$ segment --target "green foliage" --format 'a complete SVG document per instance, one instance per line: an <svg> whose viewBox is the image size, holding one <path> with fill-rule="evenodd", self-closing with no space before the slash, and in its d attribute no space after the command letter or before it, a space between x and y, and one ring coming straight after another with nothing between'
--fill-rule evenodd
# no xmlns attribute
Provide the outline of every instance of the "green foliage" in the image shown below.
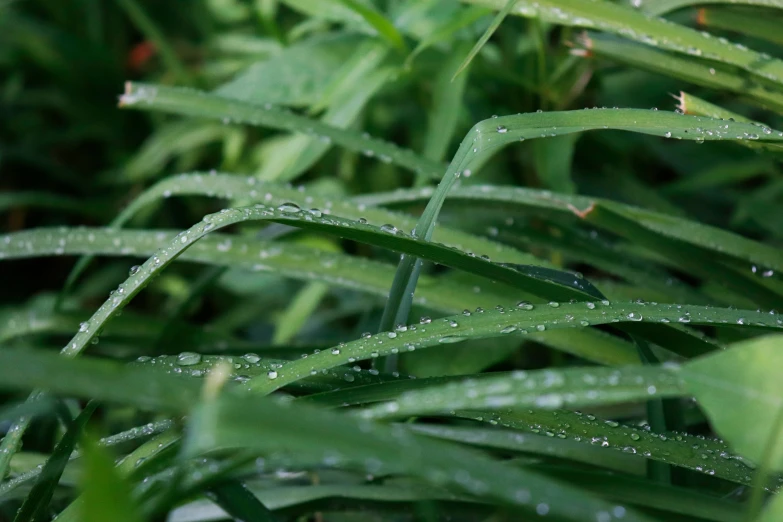
<svg viewBox="0 0 783 522"><path fill-rule="evenodd" d="M496 520L769 522L780 519L783 479L783 389L780 382L783 294L783 131L782 3L778 0L704 1L516 0L200 0L191 2L30 0L0 4L0 123L2 300L0 307L0 384L5 435L0 445L0 502L3 520L86 520ZM96 442L88 433L111 434Z"/></svg>

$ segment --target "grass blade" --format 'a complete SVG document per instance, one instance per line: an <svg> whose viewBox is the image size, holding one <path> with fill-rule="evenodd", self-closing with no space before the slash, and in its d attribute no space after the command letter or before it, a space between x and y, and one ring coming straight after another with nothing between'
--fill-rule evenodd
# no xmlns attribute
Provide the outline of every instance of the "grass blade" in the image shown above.
<svg viewBox="0 0 783 522"><path fill-rule="evenodd" d="M259 522L272 522L278 520L267 507L241 483L235 480L222 483L210 488L209 494L217 504L223 508L227 513L239 520L245 520Z"/></svg>
<svg viewBox="0 0 783 522"><path fill-rule="evenodd" d="M707 2L704 0L658 0L655 2L643 2L640 7L646 12L653 15L658 16L680 9L687 7L692 7L705 4L716 5L726 4L735 5L742 5L783 9L783 1L779 0L711 0Z"/></svg>
<svg viewBox="0 0 783 522"><path fill-rule="evenodd" d="M140 83L128 82L124 94L120 100L120 107L165 112L211 119L217 119L236 124L247 124L300 133L328 140L349 150L361 153L369 151L382 162L389 162L427 177L439 176L442 172L442 165L420 157L412 152L383 141L365 136L357 132L341 129L271 106L239 101L198 91Z"/></svg>
<svg viewBox="0 0 783 522"><path fill-rule="evenodd" d="M515 4L517 0L507 0L505 5L497 14L488 27L476 43L470 50L464 59L457 68L452 77L452 81L467 67L475 56L479 53L482 48L494 33L496 29L500 26Z"/></svg>
<svg viewBox="0 0 783 522"><path fill-rule="evenodd" d="M687 27L641 13L629 7L604 0L593 0L586 2L579 0L548 0L533 2L526 0L517 2L511 14L537 18L559 25L601 30L662 49L696 56L735 66L758 78L783 86L783 61L768 57L760 53ZM471 3L497 9L504 5L504 0L467 0Z"/></svg>
<svg viewBox="0 0 783 522"><path fill-rule="evenodd" d="M457 410L509 408L522 408L555 409L564 407L575 408L607 404L645 400L654 397L675 397L683 395L684 389L682 382L676 377L676 371L655 366L616 368L572 368L559 371L550 369L533 372L516 372L508 376L483 378L479 380L468 378L462 381L406 392L397 399L361 412L362 417L371 419L393 417L421 416Z"/></svg>
<svg viewBox="0 0 783 522"><path fill-rule="evenodd" d="M473 187L456 187L449 195L451 201L486 202L493 205L503 205L510 208L533 209L574 216L573 208L581 212L596 204L608 207L633 219L636 223L649 230L665 236L698 246L715 254L728 256L749 263L783 272L783 262L777 248L752 240L726 230L702 224L698 222L654 212L604 199L582 196L559 194L551 192L517 187L484 185ZM401 190L390 193L369 195L357 198L357 202L373 205L419 202L425 201L432 195L432 189Z"/></svg>
<svg viewBox="0 0 783 522"><path fill-rule="evenodd" d="M84 470L82 480L82 519L86 522L104 522L108 520L120 522L142 522L143 518L139 512L137 505L133 501L130 494L130 488L115 468L114 462L106 450L88 437L82 437L82 444L84 459Z"/></svg>
<svg viewBox="0 0 783 522"><path fill-rule="evenodd" d="M723 91L732 92L749 99L755 104L783 113L783 93L768 88L763 84L737 72L714 63L657 50L644 45L635 45L616 37L588 31L577 39L582 49L571 50L573 54L589 57L596 56L644 70L689 82L693 84ZM743 118L735 121L745 121Z"/></svg>
<svg viewBox="0 0 783 522"><path fill-rule="evenodd" d="M311 371L330 368L353 361L373 358L394 353L459 342L470 339L512 335L523 335L529 331L580 327L618 322L679 322L697 324L736 324L740 318L743 324L752 324L760 328L783 329L783 320L778 314L681 305L649 305L634 303L611 303L604 301L595 303L556 303L535 306L528 304L512 308L450 317L430 323L414 325L364 338L345 344L335 351L326 351L310 355L307 359L292 361L265 377L258 377L250 381L249 388L265 393L306 377Z"/></svg>
<svg viewBox="0 0 783 522"><path fill-rule="evenodd" d="M85 427L97 406L96 402L90 401L76 419L71 422L65 434L59 442L44 466L37 480L14 519L15 522L28 522L44 518L55 490L71 454Z"/></svg>

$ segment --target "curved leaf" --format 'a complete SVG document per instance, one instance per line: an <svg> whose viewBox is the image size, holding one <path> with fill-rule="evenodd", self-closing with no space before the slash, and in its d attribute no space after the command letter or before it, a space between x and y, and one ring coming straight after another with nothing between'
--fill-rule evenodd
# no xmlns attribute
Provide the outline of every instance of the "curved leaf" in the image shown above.
<svg viewBox="0 0 783 522"><path fill-rule="evenodd" d="M307 376L311 371L334 367L349 362L477 338L511 335L523 335L530 331L544 331L549 329L576 328L592 325L622 322L672 323L751 325L760 328L783 329L783 319L779 314L683 305L650 305L635 303L615 303L604 301L581 303L550 303L546 305L534 305L523 303L516 307L444 318L435 322L409 326L353 341L334 350L312 354L308 358L290 362L268 376L255 378L248 384L251 389L266 393Z"/></svg>
<svg viewBox="0 0 783 522"><path fill-rule="evenodd" d="M432 386L405 393L395 400L361 411L361 417L368 418L419 416L456 410L475 409L489 410L509 407L520 408L531 407L540 409L575 408L623 402L640 401L655 397L662 398L684 395L684 386L676 374L676 367L637 366L625 368L572 368L561 370L548 369L530 372L518 371L508 375L478 379L467 379L438 386Z"/></svg>

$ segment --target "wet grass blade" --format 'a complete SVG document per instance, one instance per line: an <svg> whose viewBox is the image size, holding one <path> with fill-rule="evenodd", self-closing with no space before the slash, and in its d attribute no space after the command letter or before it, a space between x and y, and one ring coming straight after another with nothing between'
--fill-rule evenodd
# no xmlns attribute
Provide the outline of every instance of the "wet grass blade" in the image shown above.
<svg viewBox="0 0 783 522"><path fill-rule="evenodd" d="M543 305L522 304L514 308L447 317L430 323L409 326L353 341L331 351L323 351L289 363L265 377L258 377L250 381L249 387L259 392L268 393L282 386L306 377L311 371L331 368L349 362L434 346L459 342L470 339L512 335L524 335L529 331L544 331L549 329L572 328L619 322L678 322L696 324L736 324L739 319L744 324L752 324L759 328L783 329L783 319L777 314L685 305L650 305L634 303L611 303L605 301L594 303L554 303Z"/></svg>
<svg viewBox="0 0 783 522"><path fill-rule="evenodd" d="M697 85L735 93L750 100L757 105L783 113L783 92L771 90L764 85L738 72L711 62L703 61L695 57L687 57L658 50L642 45L635 45L614 36L600 33L588 32L576 39L581 47L571 52L582 56L603 58L644 70L683 80ZM747 121L743 118L735 121ZM708 115L714 118L719 116Z"/></svg>
<svg viewBox="0 0 783 522"><path fill-rule="evenodd" d="M734 5L742 5L783 9L783 1L779 0L712 0L708 2L704 0L658 0L654 2L644 2L639 6L645 12L657 16L672 12L679 9L707 4L712 5L719 5L723 4Z"/></svg>
<svg viewBox="0 0 783 522"><path fill-rule="evenodd" d="M412 434L402 426L382 426L301 406L273 407L270 402L247 399L206 403L196 410L191 420L185 449L194 456L217 448L244 447L266 452L314 453L344 466L363 468L375 474L382 474L389 468L419 477L430 484L475 494L526 512L546 506L547 513L565 520L583 520L585 513L609 512L612 506L600 500L583 495L577 490L565 489L559 484L522 469L510 467L459 447ZM627 520L648 520L629 510L625 515ZM570 496L568 502L555 503L566 491ZM275 418L273 423L258 423L260 419Z"/></svg>
<svg viewBox="0 0 783 522"><path fill-rule="evenodd" d="M450 191L460 177L472 174L472 168L507 144L527 139L552 137L597 129L611 129L624 130L673 138L690 139L698 141L732 139L740 140L753 138L771 141L783 141L783 134L763 133L760 139L756 127L752 125L686 116L660 111L647 111L631 109L604 109L523 114L492 118L477 123L465 137L442 179L432 194L412 234L427 241L431 239L438 215ZM379 327L381 331L390 329L393 325L406 322L421 268L421 261L410 255L402 255Z"/></svg>
<svg viewBox="0 0 783 522"><path fill-rule="evenodd" d="M114 221L112 225L118 227L126 223L143 208L161 199L182 196L192 195L221 198L237 203L261 203L272 206L294 203L302 208L318 208L325 214L333 214L378 226L391 225L401 231L410 231L416 226L416 220L409 215L380 208L373 208L365 204L323 197L312 191L296 189L278 184L259 181L258 178L216 173L194 173L175 176L163 180L148 189L132 202ZM530 254L487 238L444 226L437 229L432 237L435 241L479 255L485 255L498 262L552 266L546 261Z"/></svg>
<svg viewBox="0 0 783 522"><path fill-rule="evenodd" d="M331 141L335 144L358 153L370 152L373 156L383 162L389 162L427 177L441 176L444 167L390 143L355 132L327 125L319 121L304 117L273 106L240 101L198 91L157 85L129 82L126 86L125 94L120 98L120 107L141 110L158 111L202 118L222 120L229 123L259 126L299 133Z"/></svg>
<svg viewBox="0 0 783 522"><path fill-rule="evenodd" d="M483 185L470 187L458 187L449 193L450 201L471 202L484 202L509 208L543 210L576 217L574 210L581 212L597 204L602 205L622 213L644 228L665 236L698 246L719 256L728 256L749 263L783 272L783 262L778 249L766 244L748 239L732 232L693 221L651 211L599 198L562 194L539 190L516 187ZM427 200L432 195L432 188L401 190L390 193L380 193L357 198L357 202L375 205L421 202Z"/></svg>
<svg viewBox="0 0 783 522"><path fill-rule="evenodd" d="M779 44L783 44L783 37L778 29L783 21L783 13L771 13L767 10L739 9L732 7L712 6L699 9L697 13L697 21L700 25L714 29L741 32L749 36L762 39ZM773 6L783 10L783 3L778 2Z"/></svg>
<svg viewBox="0 0 783 522"><path fill-rule="evenodd" d="M199 405L193 410L189 425L186 452L193 455L217 448L234 447L263 451L300 450L305 454L319 454L345 466L366 465L374 472L381 472L387 466L419 477L432 484L470 492L527 511L545 503L551 514L566 520L582 521L585 511L597 513L611 509L611 504L584 494L579 490L522 469L513 468L474 452L412 434L402 427L383 426L300 405L282 405L269 400L231 395ZM152 406L147 397L156 396L158 406L192 409L195 383L148 371L134 370L105 360L73 360L44 353L4 349L0 354L2 381L5 387L25 387L47 385L52 391L138 405ZM643 521L649 520L628 510L624 520ZM276 419L273 423L258 422L262 419ZM146 391L151 385L154 390L150 394ZM561 496L569 502L559 502Z"/></svg>
<svg viewBox="0 0 783 522"><path fill-rule="evenodd" d="M313 281L384 297L394 275L394 266L347 255L327 252L292 243L267 242L236 236L210 234L182 253L180 260L265 272L269 271L304 281ZM46 255L61 255L76 254L150 257L171 243L176 233L172 231L132 231L105 229L40 229L11 234L11 241L0 243L0 254L7 259ZM491 308L510 300L506 291L480 283L467 284L425 275L421 279L414 303L449 315L477 307ZM560 331L531 333L530 339L601 364L633 364L636 360L632 347L619 338L588 329L562 335ZM0 328L0 340L46 331L67 334L78 328L80 319L37 313L31 317L29 311L10 314L6 321L14 327ZM132 320L127 315L112 322L106 331L111 334L119 326L118 334L139 336L147 328L151 337L159 336L160 327L148 319ZM33 321L35 328L28 328L26 321ZM196 342L196 335L189 335L190 343ZM178 328L177 335L182 339L183 332ZM678 344L688 346L681 339Z"/></svg>
<svg viewBox="0 0 783 522"><path fill-rule="evenodd" d="M477 420L495 427L502 426L516 430L505 437L500 433L475 438L472 443L481 445L483 440L495 440L500 437L505 448L515 440L521 452L527 434L545 435L548 440L563 442L567 447L554 446L552 450L557 453L562 448L564 458L577 459L578 446L583 446L586 452L582 457L587 457L597 451L620 454L622 459L641 459L640 468L644 458L715 476L741 484L752 485L753 463L731 451L728 445L718 440L679 433L655 433L646 428L628 426L590 414L561 410L551 411L521 408L512 410L465 410L449 413L460 418ZM300 400L311 401L327 406L371 405L376 402L397 400L406 393L412 393L420 389L457 380L432 378L400 382L389 382L314 395ZM479 383L493 374L479 374L474 377ZM607 453L605 460L616 458Z"/></svg>
<svg viewBox="0 0 783 522"><path fill-rule="evenodd" d="M371 419L393 417L421 416L457 410L475 409L488 410L499 408L535 408L539 409L578 408L623 402L643 401L652 398L676 397L684 395L684 386L676 374L676 370L654 366L637 366L624 368L572 368L564 370L549 369L531 372L517 372L500 377L490 377L477 380L470 378L438 386L433 386L404 393L398 399L360 412L362 417Z"/></svg>
<svg viewBox="0 0 783 522"><path fill-rule="evenodd" d="M548 0L533 2L527 0L518 2L510 14L540 19L554 24L589 29L594 29L616 34L641 43L682 54L691 55L735 66L758 78L776 84L779 90L783 85L783 61L769 57L745 47L660 18L641 13L630 7L603 0L584 2L580 0ZM499 9L504 5L504 0L468 0L474 4Z"/></svg>
<svg viewBox="0 0 783 522"><path fill-rule="evenodd" d="M45 514L48 510L52 497L71 454L85 427L97 406L96 402L90 401L76 419L71 422L65 434L59 442L48 459L31 491L15 517L14 522L28 522L45 518Z"/></svg>
<svg viewBox="0 0 783 522"><path fill-rule="evenodd" d="M645 429L624 425L612 420L603 419L594 415L563 410L550 411L518 409L501 412L469 411L456 412L456 416L532 433L541 433L565 440L571 440L586 445L598 446L606 449L653 460L749 486L753 484L753 466L745 458L732 452L727 444L719 440L680 433L658 434ZM777 487L783 483L778 480Z"/></svg>

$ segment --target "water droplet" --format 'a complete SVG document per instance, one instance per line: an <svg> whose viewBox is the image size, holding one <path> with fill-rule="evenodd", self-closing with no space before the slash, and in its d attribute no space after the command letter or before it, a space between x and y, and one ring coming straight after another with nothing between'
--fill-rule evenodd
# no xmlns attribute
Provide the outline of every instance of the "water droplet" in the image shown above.
<svg viewBox="0 0 783 522"><path fill-rule="evenodd" d="M141 267L138 265L133 265L129 270L129 276L133 276L138 273Z"/></svg>
<svg viewBox="0 0 783 522"><path fill-rule="evenodd" d="M278 373L274 370L270 370L267 374L267 377L272 380L277 378L278 377Z"/></svg>
<svg viewBox="0 0 783 522"><path fill-rule="evenodd" d="M394 226L390 224L385 224L380 227L381 231L391 234L396 234L399 230Z"/></svg>
<svg viewBox="0 0 783 522"><path fill-rule="evenodd" d="M526 310L532 310L534 307L534 305L526 301L519 301L516 306L521 309Z"/></svg>
<svg viewBox="0 0 783 522"><path fill-rule="evenodd" d="M339 348L333 348L331 351L332 354L335 355L339 355L341 352Z"/></svg>
<svg viewBox="0 0 783 522"><path fill-rule="evenodd" d="M500 125L498 126L497 127L497 132L500 133L505 133L508 131L507 127Z"/></svg>
<svg viewBox="0 0 783 522"><path fill-rule="evenodd" d="M505 334L511 333L517 330L517 327L513 325L509 325L511 326L507 326L500 330L500 333Z"/></svg>
<svg viewBox="0 0 783 522"><path fill-rule="evenodd" d="M244 355L243 354L242 358L249 363L254 364L258 363L261 359L261 357L255 354L251 353L248 353Z"/></svg>
<svg viewBox="0 0 783 522"><path fill-rule="evenodd" d="M294 203L288 202L284 203L277 207L277 210L284 213L297 213L301 211L301 208Z"/></svg>
<svg viewBox="0 0 783 522"><path fill-rule="evenodd" d="M88 331L90 326L89 322L85 321L86 322L81 322L79 325L79 332L86 332Z"/></svg>
<svg viewBox="0 0 783 522"><path fill-rule="evenodd" d="M444 336L439 339L438 342L444 344L456 343L465 340L465 338L460 336Z"/></svg>
<svg viewBox="0 0 783 522"><path fill-rule="evenodd" d="M551 307L556 308L560 306L560 303L553 301L552 301L547 304Z"/></svg>
<svg viewBox="0 0 783 522"><path fill-rule="evenodd" d="M195 365L201 362L202 357L200 354L192 352L183 352L177 355L176 364L180 366L190 366Z"/></svg>
<svg viewBox="0 0 783 522"><path fill-rule="evenodd" d="M431 323L431 318L427 316L422 316L420 319L420 324L427 324Z"/></svg>
<svg viewBox="0 0 783 522"><path fill-rule="evenodd" d="M631 321L638 322L643 320L643 316L640 314L633 312L631 312L626 315L627 319Z"/></svg>
<svg viewBox="0 0 783 522"><path fill-rule="evenodd" d="M539 331L544 331L546 330L546 326L542 324L540 324L536 326L536 329Z"/></svg>

